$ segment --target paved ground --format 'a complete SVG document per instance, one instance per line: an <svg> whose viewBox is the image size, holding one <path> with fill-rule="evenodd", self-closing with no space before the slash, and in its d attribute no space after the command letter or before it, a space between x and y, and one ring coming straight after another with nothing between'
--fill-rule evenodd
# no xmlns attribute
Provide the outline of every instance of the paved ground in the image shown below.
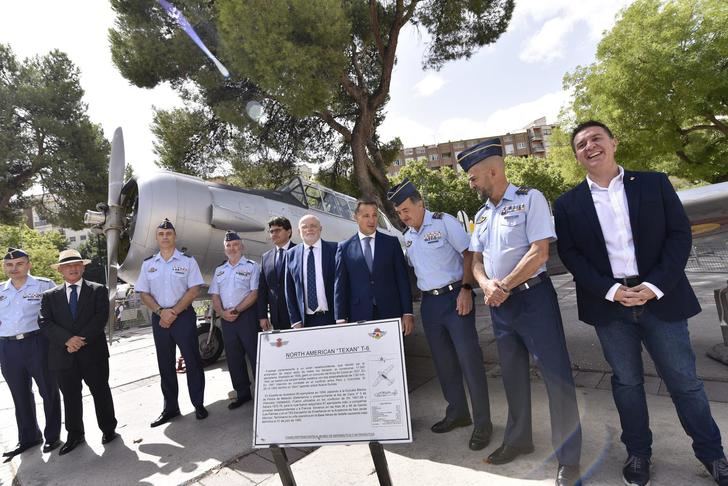
<svg viewBox="0 0 728 486"><path fill-rule="evenodd" d="M184 416L167 425L152 430L148 424L161 411L162 403L150 329L140 329L126 333L112 347L111 378L121 439L102 447L90 396L84 398L87 443L65 457L33 450L0 466L0 485L66 485L189 484L209 486L218 484L267 485L280 484L269 450L252 450L252 403L231 412L226 407L230 383L223 360L206 370L206 396L210 417L203 421L196 421L185 392L184 375L180 375L181 405ZM446 435L433 435L428 427L442 416L444 405L420 324L414 335L406 340L408 377L415 442L385 447L394 485L552 484L556 466L551 454L548 414L544 387L534 372L533 387L535 453L502 467L488 466L481 461L501 441L506 411L493 336L486 310L478 305L478 327L488 369L492 412L496 427L491 445L481 454L467 450L468 430L463 428ZM619 424L609 390L609 374L592 328L577 322L572 283L568 277L555 278L576 378L584 432L583 467L590 476L588 484L601 485L621 484L618 472L625 455L619 439ZM677 485L712 484L699 464L692 456L689 441L680 428L671 402L647 355L645 359L652 426L655 433L655 467L653 484ZM722 340L711 290L725 285L728 274L694 274L690 276L705 310L689 324L698 362L698 373L703 377L716 420L725 434L728 428L728 367L705 357L706 350ZM329 446L316 449L287 449L298 485L376 485L377 481L367 446ZM7 450L17 439L12 403L7 386L0 384L0 447Z"/></svg>

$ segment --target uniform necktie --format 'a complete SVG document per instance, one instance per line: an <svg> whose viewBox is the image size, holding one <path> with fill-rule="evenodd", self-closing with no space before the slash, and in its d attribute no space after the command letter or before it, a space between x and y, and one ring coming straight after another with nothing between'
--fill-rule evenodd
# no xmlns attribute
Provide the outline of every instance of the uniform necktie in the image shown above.
<svg viewBox="0 0 728 486"><path fill-rule="evenodd" d="M277 259L275 263L275 268L276 276L279 280L282 277L283 273L284 250L284 249L279 247L277 255Z"/></svg>
<svg viewBox="0 0 728 486"><path fill-rule="evenodd" d="M311 311L315 311L318 307L318 303L316 287L316 270L313 250L315 249L311 245L307 260L307 285L306 283L308 300L308 306Z"/></svg>
<svg viewBox="0 0 728 486"><path fill-rule="evenodd" d="M373 269L373 258L371 244L372 237L365 237L364 240L365 243L364 248L364 257L370 273L372 273Z"/></svg>
<svg viewBox="0 0 728 486"><path fill-rule="evenodd" d="M72 317L73 317L74 321L77 317L78 299L77 287L76 283L69 286L71 290L69 301L69 305Z"/></svg>

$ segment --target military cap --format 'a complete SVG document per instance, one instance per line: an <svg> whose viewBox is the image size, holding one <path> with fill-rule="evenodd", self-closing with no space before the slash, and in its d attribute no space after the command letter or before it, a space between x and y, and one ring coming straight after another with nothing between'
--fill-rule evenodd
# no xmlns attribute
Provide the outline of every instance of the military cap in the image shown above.
<svg viewBox="0 0 728 486"><path fill-rule="evenodd" d="M230 230L228 230L225 235L224 240L225 242L230 241L234 241L241 240L240 236L235 232Z"/></svg>
<svg viewBox="0 0 728 486"><path fill-rule="evenodd" d="M461 168L466 172L473 166L479 162L491 156L503 156L502 146L499 138L492 138L465 149L457 156L457 160Z"/></svg>
<svg viewBox="0 0 728 486"><path fill-rule="evenodd" d="M419 195L416 187L410 182L408 178L405 178L401 183L391 188L387 193L387 198L396 206L402 204L406 199L410 197Z"/></svg>
<svg viewBox="0 0 728 486"><path fill-rule="evenodd" d="M175 230L175 228L173 224L166 218L158 225L158 229L170 229Z"/></svg>
<svg viewBox="0 0 728 486"><path fill-rule="evenodd" d="M12 248L8 248L7 252L4 257L4 260L17 259L15 258L28 257L29 259L29 256L24 250L10 247Z"/></svg>

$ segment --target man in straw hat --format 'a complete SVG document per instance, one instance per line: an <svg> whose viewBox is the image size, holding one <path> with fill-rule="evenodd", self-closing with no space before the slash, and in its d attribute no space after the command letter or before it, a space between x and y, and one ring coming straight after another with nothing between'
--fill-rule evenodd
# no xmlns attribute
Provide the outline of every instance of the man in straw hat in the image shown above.
<svg viewBox="0 0 728 486"><path fill-rule="evenodd" d="M105 333L105 328L109 313L108 291L105 286L83 279L84 268L91 260L83 259L77 250L68 249L60 252L58 263L50 265L63 276L64 283L44 293L42 298L40 315L38 321L41 328L50 341L48 358L49 368L55 372L63 395L65 414L65 426L68 433L65 444L61 448L59 454L64 456L85 441L82 404L82 381L86 383L93 397L98 425L102 433L102 444L106 444L119 437L115 430L117 425L111 391L109 385L109 354Z"/></svg>
<svg viewBox="0 0 728 486"><path fill-rule="evenodd" d="M57 382L48 369L48 341L41 333L37 323L42 293L56 285L51 280L30 275L31 264L29 255L22 249L9 248L3 259L3 270L9 279L0 286L0 368L13 398L18 432L18 443L15 449L4 453L3 457L12 457L40 444L42 440L36 417L35 399L32 389L31 378L35 382L43 401L45 416L44 434L46 441L42 452L50 452L60 445L61 408Z"/></svg>

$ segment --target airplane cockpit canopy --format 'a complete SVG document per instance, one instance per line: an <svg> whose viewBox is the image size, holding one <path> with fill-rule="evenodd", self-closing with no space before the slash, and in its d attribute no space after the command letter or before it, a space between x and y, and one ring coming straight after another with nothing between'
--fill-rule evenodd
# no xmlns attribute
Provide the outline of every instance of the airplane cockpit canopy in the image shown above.
<svg viewBox="0 0 728 486"><path fill-rule="evenodd" d="M286 193L292 196L303 206L307 208L327 213L333 216L344 218L350 220L355 220L354 215L357 200L350 196L335 191L299 177L295 177L286 184L277 189L278 192ZM382 229L392 231L394 228L380 209L378 220L378 226Z"/></svg>

